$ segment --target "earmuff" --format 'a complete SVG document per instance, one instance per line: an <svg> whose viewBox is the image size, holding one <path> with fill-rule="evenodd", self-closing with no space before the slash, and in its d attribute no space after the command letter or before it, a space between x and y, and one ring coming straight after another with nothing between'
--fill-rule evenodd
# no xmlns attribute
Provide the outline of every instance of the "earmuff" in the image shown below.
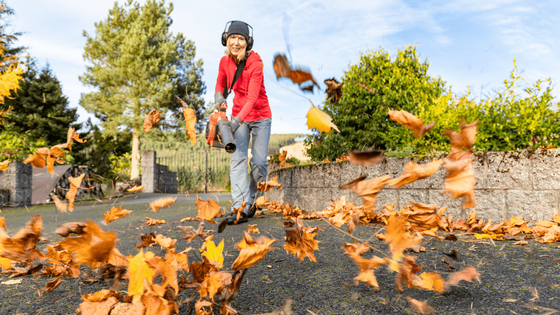
<svg viewBox="0 0 560 315"><path fill-rule="evenodd" d="M229 25L233 22L240 22L246 24L250 30L250 35L248 40L247 41L247 46L246 48L248 51L252 49L254 41L253 38L253 28L248 24L244 22L235 20L233 20L228 22L227 22L221 37L221 42L223 46L227 46L227 29Z"/></svg>

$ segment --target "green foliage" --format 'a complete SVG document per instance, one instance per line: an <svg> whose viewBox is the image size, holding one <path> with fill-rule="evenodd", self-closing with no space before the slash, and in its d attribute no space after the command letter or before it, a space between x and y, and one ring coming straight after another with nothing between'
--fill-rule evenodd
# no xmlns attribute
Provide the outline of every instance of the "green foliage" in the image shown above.
<svg viewBox="0 0 560 315"><path fill-rule="evenodd" d="M22 161L29 156L27 154L34 154L37 152L37 148L46 146L45 140L41 139L35 140L27 135L23 134L19 134L13 131L0 131L0 162L6 160L13 160Z"/></svg>
<svg viewBox="0 0 560 315"><path fill-rule="evenodd" d="M112 172L118 176L114 180L122 181L126 181L130 180L131 164L131 154L127 152L118 156L114 155L109 157L109 161L111 162L112 166Z"/></svg>
<svg viewBox="0 0 560 315"><path fill-rule="evenodd" d="M416 114L421 106L432 102L447 92L444 81L439 78L433 78L427 74L429 65L427 61L421 62L414 47L410 46L397 52L397 56L393 58L383 49L366 53L360 56L360 60L356 65L351 65L342 78L343 94L339 101L333 104L328 98L324 104L323 110L333 118L333 122L340 129L340 133L333 132L327 133L315 131L312 135L307 137L306 144L312 145L308 152L313 160L321 161L327 158L332 160L342 155L346 155L349 150L359 150L373 147L379 149L397 149L410 144L412 137L410 132L389 119L387 113L389 109L405 110ZM358 82L373 90L373 93L359 85Z"/></svg>
<svg viewBox="0 0 560 315"><path fill-rule="evenodd" d="M28 71L22 75L23 80L20 83L20 87L16 93L12 92L11 99L6 99L5 104L0 105L0 108L11 108L4 120L4 124L0 128L3 130L10 130L21 134L25 133L30 139L43 139L50 145L54 145L66 142L68 129L71 126L77 129L81 129L81 124L75 123L78 118L77 112L77 108L69 108L69 104L68 97L62 94L62 88L60 82L53 73L48 65L39 70L35 60L29 59L27 63Z"/></svg>

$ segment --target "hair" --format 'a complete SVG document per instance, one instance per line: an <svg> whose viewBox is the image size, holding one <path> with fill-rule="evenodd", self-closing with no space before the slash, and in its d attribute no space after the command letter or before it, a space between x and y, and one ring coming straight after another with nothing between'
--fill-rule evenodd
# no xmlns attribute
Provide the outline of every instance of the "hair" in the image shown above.
<svg viewBox="0 0 560 315"><path fill-rule="evenodd" d="M251 50L247 51L247 44L245 47L241 52L238 57L237 57L230 52L229 39L229 37L228 36L226 43L226 49L225 54L229 57L230 57L234 60L236 64L239 64L241 60L242 60L250 55L252 51ZM248 43L247 39L246 38L246 43Z"/></svg>

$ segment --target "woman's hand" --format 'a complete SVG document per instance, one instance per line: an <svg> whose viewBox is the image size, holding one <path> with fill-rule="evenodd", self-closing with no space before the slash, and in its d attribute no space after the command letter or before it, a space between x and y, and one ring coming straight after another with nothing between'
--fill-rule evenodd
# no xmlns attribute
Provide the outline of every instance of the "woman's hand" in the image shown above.
<svg viewBox="0 0 560 315"><path fill-rule="evenodd" d="M221 109L221 105L222 103L226 103L227 105L227 101L224 97L222 93L223 92L219 92L217 93L216 93L214 97L215 97L215 109L219 111Z"/></svg>

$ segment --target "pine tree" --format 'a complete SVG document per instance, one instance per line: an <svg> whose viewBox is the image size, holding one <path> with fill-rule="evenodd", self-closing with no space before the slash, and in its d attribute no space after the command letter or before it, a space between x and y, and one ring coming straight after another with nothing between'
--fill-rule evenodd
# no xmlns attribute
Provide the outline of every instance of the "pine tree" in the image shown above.
<svg viewBox="0 0 560 315"><path fill-rule="evenodd" d="M178 96L188 101L185 95L185 87L188 87L189 98L201 116L205 112L201 96L206 89L201 80L202 70L202 60L194 61L195 49L194 43L185 39L182 33L174 35L168 30L172 22L170 16L174 5L165 6L165 1L148 0L143 6L130 0L121 7L116 2L106 20L95 23L96 31L93 37L84 32L86 39L84 58L91 64L86 67L86 72L80 78L81 82L98 90L81 96L80 105L101 120L104 135L117 135L124 130L132 131L132 164L131 179L139 177L139 147L144 117L153 109L164 111L163 128L173 129L185 125L179 118L181 103L175 98Z"/></svg>
<svg viewBox="0 0 560 315"><path fill-rule="evenodd" d="M4 124L1 128L19 133L25 133L32 139L43 139L50 145L66 142L68 128L71 126L79 130L82 125L75 123L78 117L76 108L69 108L68 96L63 95L60 82L53 73L48 64L39 70L35 60L29 59L27 63L28 71L23 74L20 83L20 87L16 93L12 92L11 98L5 100L4 106L12 109L5 118Z"/></svg>

